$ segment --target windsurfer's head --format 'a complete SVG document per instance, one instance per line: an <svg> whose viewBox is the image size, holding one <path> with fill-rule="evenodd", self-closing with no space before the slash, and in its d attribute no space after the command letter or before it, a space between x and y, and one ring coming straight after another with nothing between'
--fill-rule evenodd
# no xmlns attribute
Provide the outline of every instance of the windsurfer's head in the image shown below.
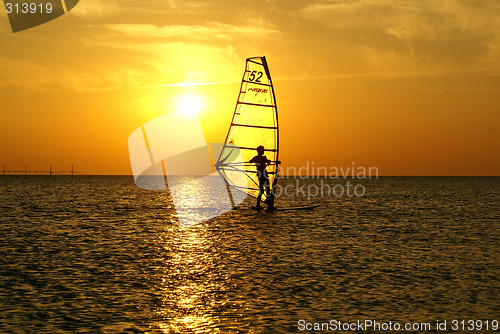
<svg viewBox="0 0 500 334"><path fill-rule="evenodd" d="M263 155L264 153L264 147L261 145L256 148L257 152L259 155Z"/></svg>

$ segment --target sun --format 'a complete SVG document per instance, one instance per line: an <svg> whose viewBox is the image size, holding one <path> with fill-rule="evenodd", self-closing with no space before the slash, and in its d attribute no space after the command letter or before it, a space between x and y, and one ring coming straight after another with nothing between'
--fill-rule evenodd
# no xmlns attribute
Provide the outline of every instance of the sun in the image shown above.
<svg viewBox="0 0 500 334"><path fill-rule="evenodd" d="M178 99L178 110L184 114L187 115L196 115L199 111L201 108L201 102L199 97L195 95L185 95Z"/></svg>

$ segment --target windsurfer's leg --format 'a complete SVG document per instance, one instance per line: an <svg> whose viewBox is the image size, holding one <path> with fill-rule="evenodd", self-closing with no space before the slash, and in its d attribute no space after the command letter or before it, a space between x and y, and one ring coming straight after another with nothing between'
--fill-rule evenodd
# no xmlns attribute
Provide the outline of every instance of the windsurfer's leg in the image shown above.
<svg viewBox="0 0 500 334"><path fill-rule="evenodd" d="M270 211L275 209L274 204L274 194L270 187L269 180L266 184L266 197L267 210Z"/></svg>
<svg viewBox="0 0 500 334"><path fill-rule="evenodd" d="M260 205L262 194L264 193L264 189L263 185L259 183L259 192L257 198L257 204L256 206L257 210L260 210Z"/></svg>
<svg viewBox="0 0 500 334"><path fill-rule="evenodd" d="M268 204L270 196L269 182L268 179L262 179L260 183L262 186L262 192L264 192L266 197L266 201L265 199L264 203Z"/></svg>

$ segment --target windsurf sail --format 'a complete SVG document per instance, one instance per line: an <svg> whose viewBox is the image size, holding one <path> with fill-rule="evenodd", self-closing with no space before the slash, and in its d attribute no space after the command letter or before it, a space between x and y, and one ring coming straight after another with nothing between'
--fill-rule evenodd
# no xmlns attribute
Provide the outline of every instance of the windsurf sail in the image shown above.
<svg viewBox="0 0 500 334"><path fill-rule="evenodd" d="M246 60L246 65L235 110L224 145L221 151L216 167L219 173L230 187L245 192L254 197L258 197L259 189L259 184L256 164L249 161L257 154L256 148L262 145L265 149L264 154L271 162L266 168L270 185L274 190L277 180L279 145L279 134L278 117L274 90L268 66L265 57L253 57ZM241 154L242 160L234 163L232 157L236 154ZM242 178L246 179L246 182L241 182ZM264 193L262 199L267 199Z"/></svg>

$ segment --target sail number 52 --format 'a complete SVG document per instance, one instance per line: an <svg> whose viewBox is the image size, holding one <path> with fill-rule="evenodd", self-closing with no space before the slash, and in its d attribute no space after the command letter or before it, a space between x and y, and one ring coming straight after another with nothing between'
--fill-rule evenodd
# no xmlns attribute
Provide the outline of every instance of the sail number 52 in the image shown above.
<svg viewBox="0 0 500 334"><path fill-rule="evenodd" d="M263 74L263 72L259 71L260 72L254 71L252 71L249 76L248 79L248 80L253 82L254 81L259 83L261 82L260 79L262 78Z"/></svg>

